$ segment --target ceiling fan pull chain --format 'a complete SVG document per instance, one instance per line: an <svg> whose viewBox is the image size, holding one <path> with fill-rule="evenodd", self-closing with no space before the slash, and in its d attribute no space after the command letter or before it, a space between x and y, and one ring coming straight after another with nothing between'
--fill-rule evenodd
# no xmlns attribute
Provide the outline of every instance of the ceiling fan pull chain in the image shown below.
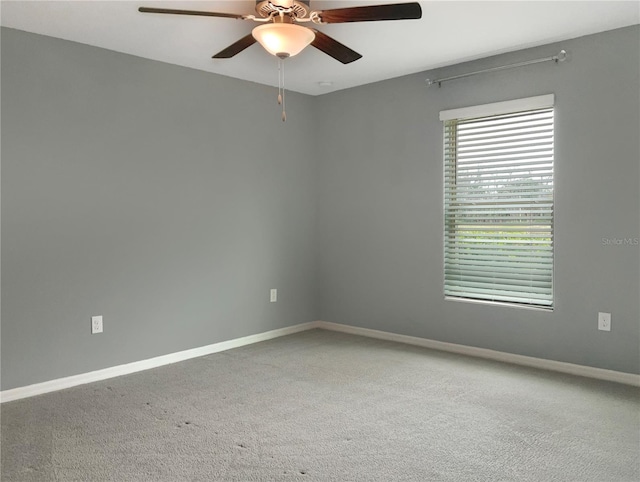
<svg viewBox="0 0 640 482"><path fill-rule="evenodd" d="M282 70L282 122L286 122L285 100L285 75L284 60L281 60Z"/></svg>
<svg viewBox="0 0 640 482"><path fill-rule="evenodd" d="M277 101L278 99L278 105L282 105L282 70L281 72L282 66L282 61L279 57L277 61L278 63L278 96Z"/></svg>

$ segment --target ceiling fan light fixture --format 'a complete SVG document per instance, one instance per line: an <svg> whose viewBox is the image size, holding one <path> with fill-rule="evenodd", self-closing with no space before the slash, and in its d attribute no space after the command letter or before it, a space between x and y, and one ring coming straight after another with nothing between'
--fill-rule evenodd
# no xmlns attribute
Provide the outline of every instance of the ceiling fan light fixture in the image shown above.
<svg viewBox="0 0 640 482"><path fill-rule="evenodd" d="M252 32L253 37L271 54L282 59L295 56L310 44L315 38L315 33L310 29L297 25L289 23L268 23L254 28Z"/></svg>

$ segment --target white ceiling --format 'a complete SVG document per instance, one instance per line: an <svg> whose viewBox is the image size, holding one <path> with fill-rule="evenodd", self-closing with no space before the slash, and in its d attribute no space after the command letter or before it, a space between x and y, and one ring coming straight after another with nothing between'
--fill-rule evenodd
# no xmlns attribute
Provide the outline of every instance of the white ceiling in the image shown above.
<svg viewBox="0 0 640 482"><path fill-rule="evenodd" d="M286 89L315 95L466 61L640 23L640 1L445 1L420 1L424 17L420 20L336 24L317 27L322 31L362 54L364 58L345 66L312 47L286 62ZM2 26L56 37L147 58L269 85L277 85L277 59L267 54L258 43L229 60L213 60L212 55L249 33L256 24L248 21L221 18L144 14L137 12L138 6L205 10L254 15L255 0L197 1L28 1L2 0L0 14ZM316 10L376 4L403 3L398 0L327 1L311 0L311 8ZM333 82L330 87L319 85L324 81Z"/></svg>

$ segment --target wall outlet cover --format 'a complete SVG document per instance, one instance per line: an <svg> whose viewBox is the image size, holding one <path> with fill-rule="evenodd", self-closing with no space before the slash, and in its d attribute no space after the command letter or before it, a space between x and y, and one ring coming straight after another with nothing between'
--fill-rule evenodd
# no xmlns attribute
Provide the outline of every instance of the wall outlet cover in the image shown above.
<svg viewBox="0 0 640 482"><path fill-rule="evenodd" d="M598 315L598 330L605 331L611 331L611 315L612 314L608 313L599 312Z"/></svg>
<svg viewBox="0 0 640 482"><path fill-rule="evenodd" d="M96 334L104 332L103 331L103 317L101 316L92 316L91 319L91 330L92 334Z"/></svg>

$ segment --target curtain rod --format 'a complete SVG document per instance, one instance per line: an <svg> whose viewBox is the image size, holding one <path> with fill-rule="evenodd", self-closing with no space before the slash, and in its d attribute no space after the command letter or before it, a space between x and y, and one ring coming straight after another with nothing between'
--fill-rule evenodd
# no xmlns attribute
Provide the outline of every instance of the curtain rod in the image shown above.
<svg viewBox="0 0 640 482"><path fill-rule="evenodd" d="M436 84L440 87L442 83L453 80L467 77L479 74L493 72L529 65L545 62L553 61L557 63L565 61L567 57L567 53L565 50L561 50L558 54L554 56L516 63L482 70L467 73L439 79L426 79L426 83L430 86Z"/></svg>

